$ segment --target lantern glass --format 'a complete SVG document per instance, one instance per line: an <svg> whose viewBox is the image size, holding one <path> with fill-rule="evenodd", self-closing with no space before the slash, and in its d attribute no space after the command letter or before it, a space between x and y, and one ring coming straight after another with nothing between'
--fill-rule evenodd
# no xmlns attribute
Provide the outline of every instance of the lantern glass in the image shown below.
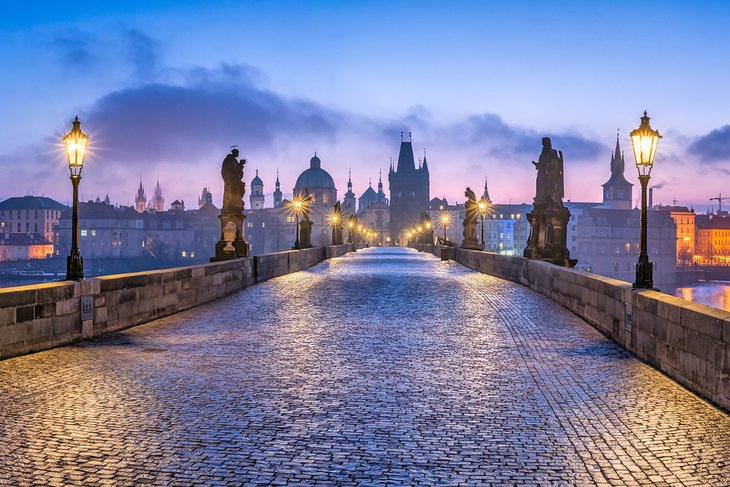
<svg viewBox="0 0 730 487"><path fill-rule="evenodd" d="M70 172L72 177L79 177L83 166L89 137L80 130L80 122L77 116L73 123L72 130L61 139L65 143Z"/></svg>
<svg viewBox="0 0 730 487"><path fill-rule="evenodd" d="M635 158L636 165L640 175L650 175L656 153L658 142L662 137L659 132L651 128L649 122L650 119L644 111L644 115L641 119L640 127L632 131L630 135Z"/></svg>

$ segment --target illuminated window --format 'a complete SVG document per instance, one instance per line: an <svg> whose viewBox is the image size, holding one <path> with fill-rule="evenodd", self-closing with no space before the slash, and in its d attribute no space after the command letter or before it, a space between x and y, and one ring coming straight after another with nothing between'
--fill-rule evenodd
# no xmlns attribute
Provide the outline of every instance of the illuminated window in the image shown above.
<svg viewBox="0 0 730 487"><path fill-rule="evenodd" d="M187 253L186 251L182 251L181 254L182 257L187 257Z"/></svg>
<svg viewBox="0 0 730 487"><path fill-rule="evenodd" d="M96 230L91 230L91 236L96 236L97 232L96 234Z"/></svg>
<svg viewBox="0 0 730 487"><path fill-rule="evenodd" d="M80 236L83 237L87 236L88 232L87 230L83 229L81 230L80 231Z"/></svg>
<svg viewBox="0 0 730 487"><path fill-rule="evenodd" d="M322 195L322 203L327 204L329 200L328 199L328 193L327 195L326 193Z"/></svg>

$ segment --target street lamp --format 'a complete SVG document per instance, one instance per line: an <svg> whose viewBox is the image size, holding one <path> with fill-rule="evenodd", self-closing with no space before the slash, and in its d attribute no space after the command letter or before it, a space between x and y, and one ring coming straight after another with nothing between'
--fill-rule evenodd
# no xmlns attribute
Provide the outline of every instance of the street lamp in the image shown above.
<svg viewBox="0 0 730 487"><path fill-rule="evenodd" d="M652 129L649 123L650 119L645 111L639 127L630 133L631 141L642 190L641 224L640 247L640 252L636 268L636 280L633 285L634 288L642 289L653 288L653 265L649 260L647 249L647 188L656 152L658 142L662 137L658 131Z"/></svg>
<svg viewBox="0 0 730 487"><path fill-rule="evenodd" d="M488 201L483 195L478 204L478 209L480 214L481 220L481 240L482 248L485 249L484 230L484 219L487 212L488 206Z"/></svg>
<svg viewBox="0 0 730 487"><path fill-rule="evenodd" d="M295 240L294 249L300 249L299 232L299 216L303 209L304 201L300 196L296 196L293 200L291 206L295 214L296 230L296 236Z"/></svg>
<svg viewBox="0 0 730 487"><path fill-rule="evenodd" d="M72 242L70 254L67 259L67 280L79 280L83 279L83 260L80 254L78 243L79 236L78 197L78 190L89 137L81 131L79 117L75 117L71 131L63 137L62 141L65 145L67 154L71 180L73 188L72 225Z"/></svg>
<svg viewBox="0 0 730 487"><path fill-rule="evenodd" d="M444 241L448 241L447 236L447 229L449 222L449 216L446 212L441 216L441 220L444 234Z"/></svg>

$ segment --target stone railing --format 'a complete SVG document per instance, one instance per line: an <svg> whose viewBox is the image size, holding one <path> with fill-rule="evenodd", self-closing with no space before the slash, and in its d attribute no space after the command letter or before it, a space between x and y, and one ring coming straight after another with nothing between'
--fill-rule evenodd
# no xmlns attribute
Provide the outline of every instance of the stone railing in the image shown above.
<svg viewBox="0 0 730 487"><path fill-rule="evenodd" d="M0 359L46 349L154 320L231 294L255 283L308 268L326 259L342 255L353 250L352 244L333 247L320 247L297 251L289 251L193 266L90 278L80 282L66 281L0 289Z"/></svg>
<svg viewBox="0 0 730 487"><path fill-rule="evenodd" d="M454 248L454 260L477 271L522 284L554 300L587 321L609 338L685 386L725 409L730 411L730 312L692 302L652 290L634 290L630 283L520 257ZM418 249L442 257L441 247L433 245L416 245Z"/></svg>

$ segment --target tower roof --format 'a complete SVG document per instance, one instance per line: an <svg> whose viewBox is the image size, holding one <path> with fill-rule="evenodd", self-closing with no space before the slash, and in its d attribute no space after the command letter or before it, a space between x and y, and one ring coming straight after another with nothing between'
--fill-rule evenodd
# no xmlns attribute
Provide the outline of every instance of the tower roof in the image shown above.
<svg viewBox="0 0 730 487"><path fill-rule="evenodd" d="M256 173L254 178L251 182L252 187L253 186L256 185L263 186L264 183L263 182L259 177L258 173L258 169L256 169Z"/></svg>
<svg viewBox="0 0 730 487"><path fill-rule="evenodd" d="M416 171L415 163L412 145L411 141L403 141L402 139L401 143L396 172L399 173L412 173Z"/></svg>

